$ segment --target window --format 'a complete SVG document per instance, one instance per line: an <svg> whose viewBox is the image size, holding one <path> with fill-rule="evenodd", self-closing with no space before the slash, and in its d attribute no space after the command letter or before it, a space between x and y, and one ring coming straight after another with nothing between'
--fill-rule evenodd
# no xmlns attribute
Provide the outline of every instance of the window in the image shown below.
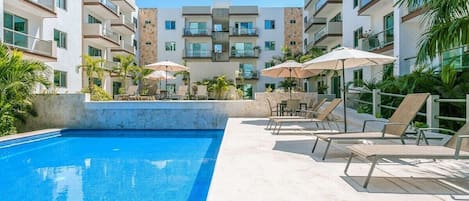
<svg viewBox="0 0 469 201"><path fill-rule="evenodd" d="M4 15L4 37L3 35L5 43L10 44L21 47L28 47L28 39L26 35L24 34L28 34L28 20L24 18L11 14L5 12Z"/></svg>
<svg viewBox="0 0 469 201"><path fill-rule="evenodd" d="M275 20L265 20L265 29L275 29Z"/></svg>
<svg viewBox="0 0 469 201"><path fill-rule="evenodd" d="M353 8L356 8L358 5L359 0L353 0Z"/></svg>
<svg viewBox="0 0 469 201"><path fill-rule="evenodd" d="M165 50L168 51L176 51L176 42L172 41L170 42L165 42Z"/></svg>
<svg viewBox="0 0 469 201"><path fill-rule="evenodd" d="M56 7L66 10L66 0L56 0Z"/></svg>
<svg viewBox="0 0 469 201"><path fill-rule="evenodd" d="M91 15L88 15L88 24L101 24L102 22L98 19L95 17Z"/></svg>
<svg viewBox="0 0 469 201"><path fill-rule="evenodd" d="M361 69L357 69L359 70L354 70L353 73L353 83L354 87L362 87L363 85L363 70Z"/></svg>
<svg viewBox="0 0 469 201"><path fill-rule="evenodd" d="M174 21L165 21L165 29L168 30L175 30L176 28L176 22Z"/></svg>
<svg viewBox="0 0 469 201"><path fill-rule="evenodd" d="M394 42L394 32L393 28L394 24L394 14L392 13L389 14L383 17L384 31L384 44L387 45L393 42Z"/></svg>
<svg viewBox="0 0 469 201"><path fill-rule="evenodd" d="M144 45L151 45L152 43L148 41L144 43L146 44Z"/></svg>
<svg viewBox="0 0 469 201"><path fill-rule="evenodd" d="M269 68L275 65L274 64L273 62L266 62L265 64L265 68Z"/></svg>
<svg viewBox="0 0 469 201"><path fill-rule="evenodd" d="M67 34L64 32L54 29L54 41L58 42L57 43L57 47L62 48L67 48Z"/></svg>
<svg viewBox="0 0 469 201"><path fill-rule="evenodd" d="M67 72L54 70L54 85L57 87L61 87L66 88L67 86Z"/></svg>
<svg viewBox="0 0 469 201"><path fill-rule="evenodd" d="M151 24L151 20L145 20L144 23L147 24Z"/></svg>
<svg viewBox="0 0 469 201"><path fill-rule="evenodd" d="M290 45L296 45L296 41L290 41Z"/></svg>
<svg viewBox="0 0 469 201"><path fill-rule="evenodd" d="M265 49L268 50L272 50L270 51L275 50L275 41L265 41Z"/></svg>
<svg viewBox="0 0 469 201"><path fill-rule="evenodd" d="M358 46L359 39L360 39L363 33L363 28L362 27L358 28L358 29L354 31L354 48L357 48Z"/></svg>
<svg viewBox="0 0 469 201"><path fill-rule="evenodd" d="M274 83L265 83L265 91L270 91L271 92L275 90L276 86L276 84Z"/></svg>
<svg viewBox="0 0 469 201"><path fill-rule="evenodd" d="M342 22L342 16L340 12L337 14L332 18L331 18L330 22Z"/></svg>
<svg viewBox="0 0 469 201"><path fill-rule="evenodd" d="M295 19L291 19L293 20L290 20L290 24L296 24L296 20Z"/></svg>
<svg viewBox="0 0 469 201"><path fill-rule="evenodd" d="M89 56L100 57L102 56L102 50L91 46L88 46L88 54Z"/></svg>

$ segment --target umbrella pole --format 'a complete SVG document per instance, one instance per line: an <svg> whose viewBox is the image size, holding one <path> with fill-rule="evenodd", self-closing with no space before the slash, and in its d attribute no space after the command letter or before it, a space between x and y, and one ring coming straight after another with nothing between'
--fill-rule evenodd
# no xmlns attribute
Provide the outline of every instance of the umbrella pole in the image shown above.
<svg viewBox="0 0 469 201"><path fill-rule="evenodd" d="M292 76L292 70L293 69L289 68L290 77L289 78L289 84L290 82L289 87L289 91L290 99L292 99L292 86L291 82Z"/></svg>
<svg viewBox="0 0 469 201"><path fill-rule="evenodd" d="M344 118L344 128L345 134L347 131L347 125L346 108L346 93L345 76L345 69L344 64L345 60L344 59L340 60L342 61L342 77L343 93L343 102L344 108L343 112Z"/></svg>
<svg viewBox="0 0 469 201"><path fill-rule="evenodd" d="M165 96L165 100L168 96L168 92L167 83L167 70L168 66L166 66L165 75L165 89L166 93Z"/></svg>

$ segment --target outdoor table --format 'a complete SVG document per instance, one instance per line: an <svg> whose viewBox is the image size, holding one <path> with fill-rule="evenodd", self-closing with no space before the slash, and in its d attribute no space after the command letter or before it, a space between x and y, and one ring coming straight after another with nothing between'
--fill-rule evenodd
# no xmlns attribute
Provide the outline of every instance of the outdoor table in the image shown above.
<svg viewBox="0 0 469 201"><path fill-rule="evenodd" d="M282 102L277 104L277 116L284 116L285 109L287 105L287 103L286 102ZM306 110L307 108L307 103L300 103L300 110Z"/></svg>

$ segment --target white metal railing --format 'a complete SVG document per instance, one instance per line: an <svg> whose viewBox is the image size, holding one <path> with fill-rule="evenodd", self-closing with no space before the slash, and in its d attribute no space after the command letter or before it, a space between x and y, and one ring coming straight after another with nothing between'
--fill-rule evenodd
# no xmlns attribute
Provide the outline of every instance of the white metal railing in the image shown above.
<svg viewBox="0 0 469 201"><path fill-rule="evenodd" d="M118 6L109 0L100 0L98 1L106 7L110 9L117 14L118 14Z"/></svg>
<svg viewBox="0 0 469 201"><path fill-rule="evenodd" d="M118 34L114 32L109 29L108 29L103 26L102 32L100 33L104 34L102 35L116 42L120 41L119 40L119 36Z"/></svg>
<svg viewBox="0 0 469 201"><path fill-rule="evenodd" d="M8 45L16 48L25 50L31 52L37 53L39 54L53 57L54 52L53 54L54 42L52 41L44 40L27 34L10 29L6 28L3 28L3 42Z"/></svg>
<svg viewBox="0 0 469 201"><path fill-rule="evenodd" d="M366 37L366 38L361 39L362 41L362 45L361 49L365 51L371 51L382 48L384 46L392 44L394 41L394 29L392 28L388 28L388 29Z"/></svg>
<svg viewBox="0 0 469 201"><path fill-rule="evenodd" d="M185 57L199 58L204 57L211 57L212 55L212 51L210 50L190 50L188 49L184 51L185 55Z"/></svg>
<svg viewBox="0 0 469 201"><path fill-rule="evenodd" d="M55 0L26 0L28 1L39 5L48 9L52 11L55 11Z"/></svg>

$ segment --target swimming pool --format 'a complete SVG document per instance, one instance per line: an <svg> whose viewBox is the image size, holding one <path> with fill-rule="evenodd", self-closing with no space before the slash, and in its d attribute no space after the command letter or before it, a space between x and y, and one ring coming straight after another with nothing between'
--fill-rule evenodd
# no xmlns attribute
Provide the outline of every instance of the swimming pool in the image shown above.
<svg viewBox="0 0 469 201"><path fill-rule="evenodd" d="M99 200L143 201L150 200L168 201L205 200L207 195L216 159L223 135L223 130L67 130L35 137L0 143L0 193L2 201L31 200L88 200L92 201Z"/></svg>

